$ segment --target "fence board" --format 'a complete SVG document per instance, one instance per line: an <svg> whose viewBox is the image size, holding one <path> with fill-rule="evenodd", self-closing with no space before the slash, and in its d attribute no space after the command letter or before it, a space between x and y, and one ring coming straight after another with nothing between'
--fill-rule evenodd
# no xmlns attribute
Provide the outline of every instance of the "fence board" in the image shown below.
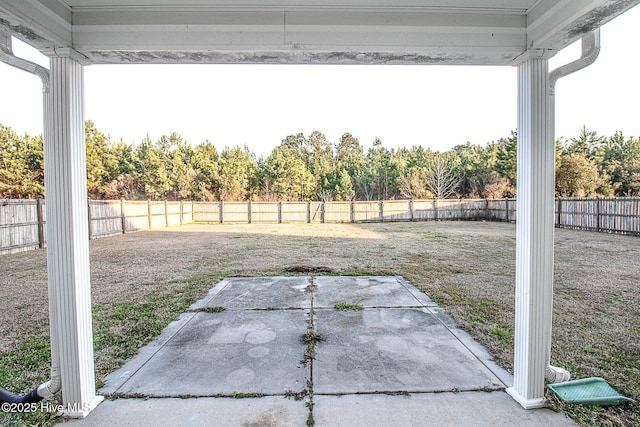
<svg viewBox="0 0 640 427"><path fill-rule="evenodd" d="M463 199L458 202L460 206L460 219L465 220L471 220L486 219L486 204L485 200Z"/></svg>
<svg viewBox="0 0 640 427"><path fill-rule="evenodd" d="M281 203L281 223L304 223L309 222L309 209L310 203L306 202L290 202L286 203Z"/></svg>
<svg viewBox="0 0 640 427"><path fill-rule="evenodd" d="M309 207L309 223L320 223L324 222L324 210L325 202L310 202Z"/></svg>
<svg viewBox="0 0 640 427"><path fill-rule="evenodd" d="M30 250L38 248L40 244L37 200L0 200L0 251L9 253Z"/></svg>
<svg viewBox="0 0 640 427"><path fill-rule="evenodd" d="M348 221L361 222L366 222L381 221L384 219L381 215L380 204L382 202L374 201L357 201L352 204L349 202L342 202L340 206L344 209L349 209L348 217L346 216ZM330 206L338 202L329 202L329 206ZM353 211L353 215L351 215L351 208ZM347 222L345 221L335 221L338 222Z"/></svg>
<svg viewBox="0 0 640 427"><path fill-rule="evenodd" d="M462 214L461 213L460 204L458 200L436 200L437 218L439 220L457 220L461 219Z"/></svg>
<svg viewBox="0 0 640 427"><path fill-rule="evenodd" d="M222 202L222 222L227 223L249 223L249 204L246 202Z"/></svg>
<svg viewBox="0 0 640 427"><path fill-rule="evenodd" d="M324 210L324 223L343 223L352 221L351 208L351 202L323 202ZM355 202L358 203L365 203L363 202Z"/></svg>
<svg viewBox="0 0 640 427"><path fill-rule="evenodd" d="M182 215L181 224L186 224L194 222L193 213L193 202L189 201L187 202L182 202Z"/></svg>
<svg viewBox="0 0 640 427"><path fill-rule="evenodd" d="M429 220L436 220L436 212L434 208L435 206L435 201L431 200L413 200L413 213L414 221Z"/></svg>
<svg viewBox="0 0 640 427"><path fill-rule="evenodd" d="M265 202L252 202L250 208L251 206L250 218L250 222L255 223L280 223L280 205L276 202L277 203ZM247 218L249 218L249 212L247 209ZM248 220L243 221L248 223Z"/></svg>
<svg viewBox="0 0 640 427"><path fill-rule="evenodd" d="M410 221L413 219L412 210L412 204L410 200L395 200L393 201L383 201L382 203L383 209L382 209L384 221Z"/></svg>
<svg viewBox="0 0 640 427"><path fill-rule="evenodd" d="M194 202L192 205L192 216L193 222L216 223L221 222L220 210L221 212L220 202Z"/></svg>
<svg viewBox="0 0 640 427"><path fill-rule="evenodd" d="M90 220L90 237L92 238L103 237L122 233L122 205L121 201L103 200L98 200L94 201L91 201Z"/></svg>
<svg viewBox="0 0 640 427"><path fill-rule="evenodd" d="M177 201L167 202L166 210L166 226L172 226L181 225L182 221L181 216L181 202Z"/></svg>
<svg viewBox="0 0 640 427"><path fill-rule="evenodd" d="M148 229L150 228L148 210L148 201L124 201L125 223L125 228L124 232L133 232Z"/></svg>

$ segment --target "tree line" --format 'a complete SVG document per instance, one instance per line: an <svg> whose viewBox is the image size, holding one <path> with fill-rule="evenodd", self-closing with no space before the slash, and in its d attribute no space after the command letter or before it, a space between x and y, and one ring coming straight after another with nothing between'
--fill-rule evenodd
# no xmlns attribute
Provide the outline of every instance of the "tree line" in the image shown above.
<svg viewBox="0 0 640 427"><path fill-rule="evenodd" d="M389 149L377 138L366 152L358 139L350 133L344 133L336 143L331 143L319 130L306 136L301 133L289 135L265 158L258 158L246 147L226 147L219 151L209 140L193 147L176 132L153 141L147 136L138 144L113 141L88 120L85 126L88 194L93 199L129 199L227 201L259 200L270 201L419 199L424 198L492 198L515 197L517 133L483 145L461 144L444 153L419 146L409 148ZM625 138L620 131L607 138L583 127L576 138L556 140L556 194L563 197L606 196L640 195L640 139ZM0 199L44 197L44 161L42 136L19 135L0 123Z"/></svg>

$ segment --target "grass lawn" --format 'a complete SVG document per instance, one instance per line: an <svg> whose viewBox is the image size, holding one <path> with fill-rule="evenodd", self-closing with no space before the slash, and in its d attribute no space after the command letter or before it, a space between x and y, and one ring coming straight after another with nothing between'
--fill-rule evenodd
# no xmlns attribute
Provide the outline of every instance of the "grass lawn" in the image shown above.
<svg viewBox="0 0 640 427"><path fill-rule="evenodd" d="M106 375L124 363L192 303L204 296L217 281L228 276L286 275L297 266L330 267L334 274L402 275L450 313L457 323L491 351L498 363L512 372L513 346L515 259L515 228L514 224L474 222L418 222L414 223L235 225L193 225L115 236L91 241L91 273L97 382L99 387ZM640 238L556 229L552 363L569 369L574 378L601 376L622 393L640 402L640 264L638 260ZM45 250L0 255L0 385L16 393L24 393L49 378L48 312ZM562 404L549 395L550 402L583 425L640 426L640 404L604 408ZM0 413L0 425L55 424L54 415L40 412L29 416Z"/></svg>

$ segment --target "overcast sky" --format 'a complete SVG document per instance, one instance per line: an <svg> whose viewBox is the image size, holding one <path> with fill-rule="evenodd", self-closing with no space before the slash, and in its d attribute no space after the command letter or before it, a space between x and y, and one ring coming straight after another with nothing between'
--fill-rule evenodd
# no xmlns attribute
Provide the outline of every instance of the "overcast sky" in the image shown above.
<svg viewBox="0 0 640 427"><path fill-rule="evenodd" d="M208 139L219 148L247 144L258 156L267 154L289 134L302 132L307 135L317 129L335 144L344 132L353 133L367 149L377 135L387 147L422 145L437 150L447 150L456 145L466 143L483 144L509 135L517 127L517 76L515 67L414 66L210 65L93 65L85 68L85 119L94 121L99 130L110 135L111 139L137 143L147 134L154 140L175 130L194 146ZM596 63L588 68L560 80L556 87L556 136L576 137L583 125L607 137L619 129L627 136L640 136L640 58L638 54L640 43L640 6L601 28L602 51ZM41 85L38 78L0 63L0 122L20 133L42 133ZM551 69L580 56L580 47L578 43L552 58ZM47 62L16 42L13 51L30 59Z"/></svg>

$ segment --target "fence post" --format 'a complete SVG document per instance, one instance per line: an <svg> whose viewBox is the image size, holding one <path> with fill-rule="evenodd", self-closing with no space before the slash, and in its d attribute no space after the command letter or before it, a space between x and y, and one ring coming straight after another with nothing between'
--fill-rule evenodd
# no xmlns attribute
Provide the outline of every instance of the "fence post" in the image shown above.
<svg viewBox="0 0 640 427"><path fill-rule="evenodd" d="M122 234L125 234L126 232L126 224L125 205L125 201L123 197L121 200L121 222Z"/></svg>
<svg viewBox="0 0 640 427"><path fill-rule="evenodd" d="M219 223L222 224L224 223L224 201L221 200L219 203Z"/></svg>
<svg viewBox="0 0 640 427"><path fill-rule="evenodd" d="M252 222L252 203L250 200L247 202L248 216L248 224L251 224Z"/></svg>
<svg viewBox="0 0 640 427"><path fill-rule="evenodd" d="M558 213L557 211L557 227L560 228L561 228L561 224L562 208L562 198L559 196L557 199L558 203L557 204Z"/></svg>
<svg viewBox="0 0 640 427"><path fill-rule="evenodd" d="M165 227L168 227L169 225L169 220L168 215L169 217L168 210L168 202L165 198L164 202L164 206L165 222Z"/></svg>
<svg viewBox="0 0 640 427"><path fill-rule="evenodd" d="M325 223L325 202L324 199L321 203L321 223Z"/></svg>
<svg viewBox="0 0 640 427"><path fill-rule="evenodd" d="M410 214L410 221L413 222L414 220L413 202L413 199L410 199L408 202L408 207Z"/></svg>
<svg viewBox="0 0 640 427"><path fill-rule="evenodd" d="M351 223L355 223L355 206L353 198L350 202L350 221Z"/></svg>
<svg viewBox="0 0 640 427"><path fill-rule="evenodd" d="M509 199L507 198L505 198L505 208L506 216L505 214L506 220L506 222L510 222L509 215Z"/></svg>
<svg viewBox="0 0 640 427"><path fill-rule="evenodd" d="M92 238L92 212L91 199L89 198L87 199L88 207L88 235L90 241Z"/></svg>
<svg viewBox="0 0 640 427"><path fill-rule="evenodd" d="M44 220L43 209L43 201L42 197L38 197L37 202L37 210L38 232L38 242L39 248L44 248L45 238Z"/></svg>
<svg viewBox="0 0 640 427"><path fill-rule="evenodd" d="M282 203L283 202L279 201L277 207L278 205L278 223L281 224L282 222Z"/></svg>
<svg viewBox="0 0 640 427"><path fill-rule="evenodd" d="M600 232L601 230L601 198L597 196L596 201L596 220L597 232Z"/></svg>
<svg viewBox="0 0 640 427"><path fill-rule="evenodd" d="M307 204L307 223L311 223L311 201L308 201Z"/></svg>
<svg viewBox="0 0 640 427"><path fill-rule="evenodd" d="M434 217L434 221L438 221L438 216L437 203L437 199L435 198L433 199Z"/></svg>
<svg viewBox="0 0 640 427"><path fill-rule="evenodd" d="M485 221L489 221L490 217L489 216L489 199L485 198Z"/></svg>
<svg viewBox="0 0 640 427"><path fill-rule="evenodd" d="M151 199L147 199L148 211L148 229L151 229L152 227L152 223L151 204Z"/></svg>
<svg viewBox="0 0 640 427"><path fill-rule="evenodd" d="M384 215L383 200L379 201L379 210L380 222L383 222L384 220Z"/></svg>

